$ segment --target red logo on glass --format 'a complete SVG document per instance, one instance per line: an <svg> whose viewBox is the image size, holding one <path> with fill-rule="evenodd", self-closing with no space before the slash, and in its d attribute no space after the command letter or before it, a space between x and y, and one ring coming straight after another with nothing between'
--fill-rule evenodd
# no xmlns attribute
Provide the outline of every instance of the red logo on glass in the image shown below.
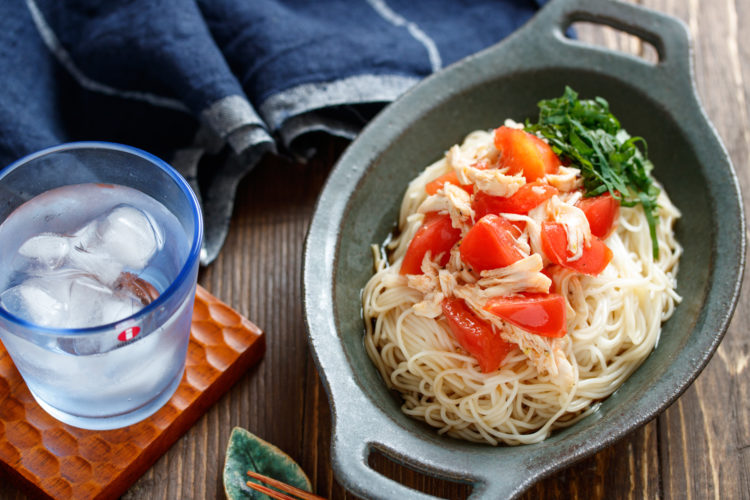
<svg viewBox="0 0 750 500"><path fill-rule="evenodd" d="M136 337L140 332L140 327L134 326L126 329L121 332L118 336L118 340L123 341L127 341L132 339Z"/></svg>

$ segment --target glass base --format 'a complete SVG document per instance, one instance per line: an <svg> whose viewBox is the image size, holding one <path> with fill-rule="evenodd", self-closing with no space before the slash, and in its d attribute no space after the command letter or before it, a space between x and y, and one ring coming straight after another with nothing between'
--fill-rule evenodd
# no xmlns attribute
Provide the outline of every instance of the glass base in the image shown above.
<svg viewBox="0 0 750 500"><path fill-rule="evenodd" d="M39 398L31 391L32 395L40 407L56 419L64 423L78 428L90 430L111 430L130 426L147 418L163 407L172 396L181 382L185 366L161 393L145 404L130 412L102 417L87 417L64 412L49 405Z"/></svg>

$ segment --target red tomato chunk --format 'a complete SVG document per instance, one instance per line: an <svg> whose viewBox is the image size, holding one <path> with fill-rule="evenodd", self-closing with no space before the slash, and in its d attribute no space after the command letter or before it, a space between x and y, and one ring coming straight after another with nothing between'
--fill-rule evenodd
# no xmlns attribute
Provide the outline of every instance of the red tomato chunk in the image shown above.
<svg viewBox="0 0 750 500"><path fill-rule="evenodd" d="M517 129L502 126L495 130L494 139L494 144L501 153L501 167L508 167L510 174L522 173L528 182L532 182L548 173L556 173L561 163L548 144L543 141L533 134Z"/></svg>
<svg viewBox="0 0 750 500"><path fill-rule="evenodd" d="M452 227L450 216L446 214L440 214L436 212L426 214L423 222L410 243L401 265L400 274L404 275L411 274L422 274L421 265L425 255L429 250L433 259L440 256L439 265L444 266L450 258L450 251L454 244L459 240L461 233L460 229Z"/></svg>
<svg viewBox="0 0 750 500"><path fill-rule="evenodd" d="M484 374L497 370L506 355L514 349L514 345L502 339L500 335L494 331L491 324L477 316L466 304L462 299L449 298L442 301L442 311L454 336L461 347L478 361L481 370Z"/></svg>
<svg viewBox="0 0 750 500"><path fill-rule="evenodd" d="M484 309L506 321L527 331L541 336L557 338L565 335L567 330L566 321L566 307L564 298L560 295L555 293L546 294L536 293L529 293L516 296L504 297L494 297L487 302Z"/></svg>
<svg viewBox="0 0 750 500"><path fill-rule="evenodd" d="M619 216L620 205L618 200L613 197L609 192L601 195L593 197L580 199L576 204L584 213L589 223L590 229L592 234L602 239L606 239L614 229Z"/></svg>
<svg viewBox="0 0 750 500"><path fill-rule="evenodd" d="M595 236L591 237L590 246L584 247L581 258L570 262L567 248L568 244L566 231L562 224L554 222L542 222L541 238L542 248L547 257L551 262L584 274L596 276L608 265L612 258L612 252L602 240Z"/></svg>
<svg viewBox="0 0 750 500"><path fill-rule="evenodd" d="M518 249L513 235L518 230L508 220L501 216L490 214L480 219L466 234L460 246L460 253L462 261L478 272L507 266L523 258L522 252Z"/></svg>
<svg viewBox="0 0 750 500"><path fill-rule="evenodd" d="M458 186L469 194L473 193L473 184L464 185L460 184L457 175L455 171L451 171L426 184L425 189L428 195L433 195L443 188L446 183Z"/></svg>
<svg viewBox="0 0 750 500"><path fill-rule="evenodd" d="M555 187L539 182L524 183L511 197L505 197L493 196L481 191L476 194L472 206L476 213L476 217L480 218L488 214L499 214L503 213L522 214L526 214L531 210L558 193L558 191Z"/></svg>

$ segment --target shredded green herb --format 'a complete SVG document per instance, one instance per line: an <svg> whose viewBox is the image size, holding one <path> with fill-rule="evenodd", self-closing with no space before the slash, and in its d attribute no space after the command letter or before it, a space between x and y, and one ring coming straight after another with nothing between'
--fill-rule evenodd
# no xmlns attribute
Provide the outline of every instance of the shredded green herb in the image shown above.
<svg viewBox="0 0 750 500"><path fill-rule="evenodd" d="M558 156L581 170L586 197L597 196L608 191L624 206L642 205L649 225L654 258L658 257L658 245L656 237L657 199L659 192L650 174L653 164L648 160L646 141L640 137L630 137L610 111L608 102L600 97L590 100L578 100L578 93L566 86L564 93L560 98L539 101L538 106L540 110L538 123L525 122L526 130L545 138Z"/></svg>

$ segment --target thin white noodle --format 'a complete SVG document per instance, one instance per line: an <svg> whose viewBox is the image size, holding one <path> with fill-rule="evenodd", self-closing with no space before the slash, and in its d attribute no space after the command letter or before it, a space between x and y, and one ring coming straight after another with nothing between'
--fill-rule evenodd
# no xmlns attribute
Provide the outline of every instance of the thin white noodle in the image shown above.
<svg viewBox="0 0 750 500"><path fill-rule="evenodd" d="M552 374L540 372L535 364L518 349L509 354L498 371L482 374L475 359L463 351L452 335L443 317L435 319L416 314L413 306L424 299L422 292L409 287L407 279L399 274L400 264L408 245L424 217L416 211L426 198L425 185L453 168L443 158L427 168L411 182L403 199L399 221L400 234L389 242L390 264L373 248L377 271L363 290L363 306L366 330L365 345L368 354L388 385L403 395L403 412L436 428L439 433L476 442L513 445L541 442L556 428L568 426L595 411L598 401L612 394L643 361L657 344L663 321L670 317L680 298L675 290L678 261L682 251L673 234L672 225L680 215L663 190L659 197L659 215L656 231L659 248L658 260L653 258L648 224L642 209L622 207L617 229L606 241L613 254L611 264L596 278L565 270L555 275L555 287L568 301L568 341L560 344L563 355L572 367L572 383L562 385ZM469 135L460 147L477 157L491 148L491 134L478 130Z"/></svg>

